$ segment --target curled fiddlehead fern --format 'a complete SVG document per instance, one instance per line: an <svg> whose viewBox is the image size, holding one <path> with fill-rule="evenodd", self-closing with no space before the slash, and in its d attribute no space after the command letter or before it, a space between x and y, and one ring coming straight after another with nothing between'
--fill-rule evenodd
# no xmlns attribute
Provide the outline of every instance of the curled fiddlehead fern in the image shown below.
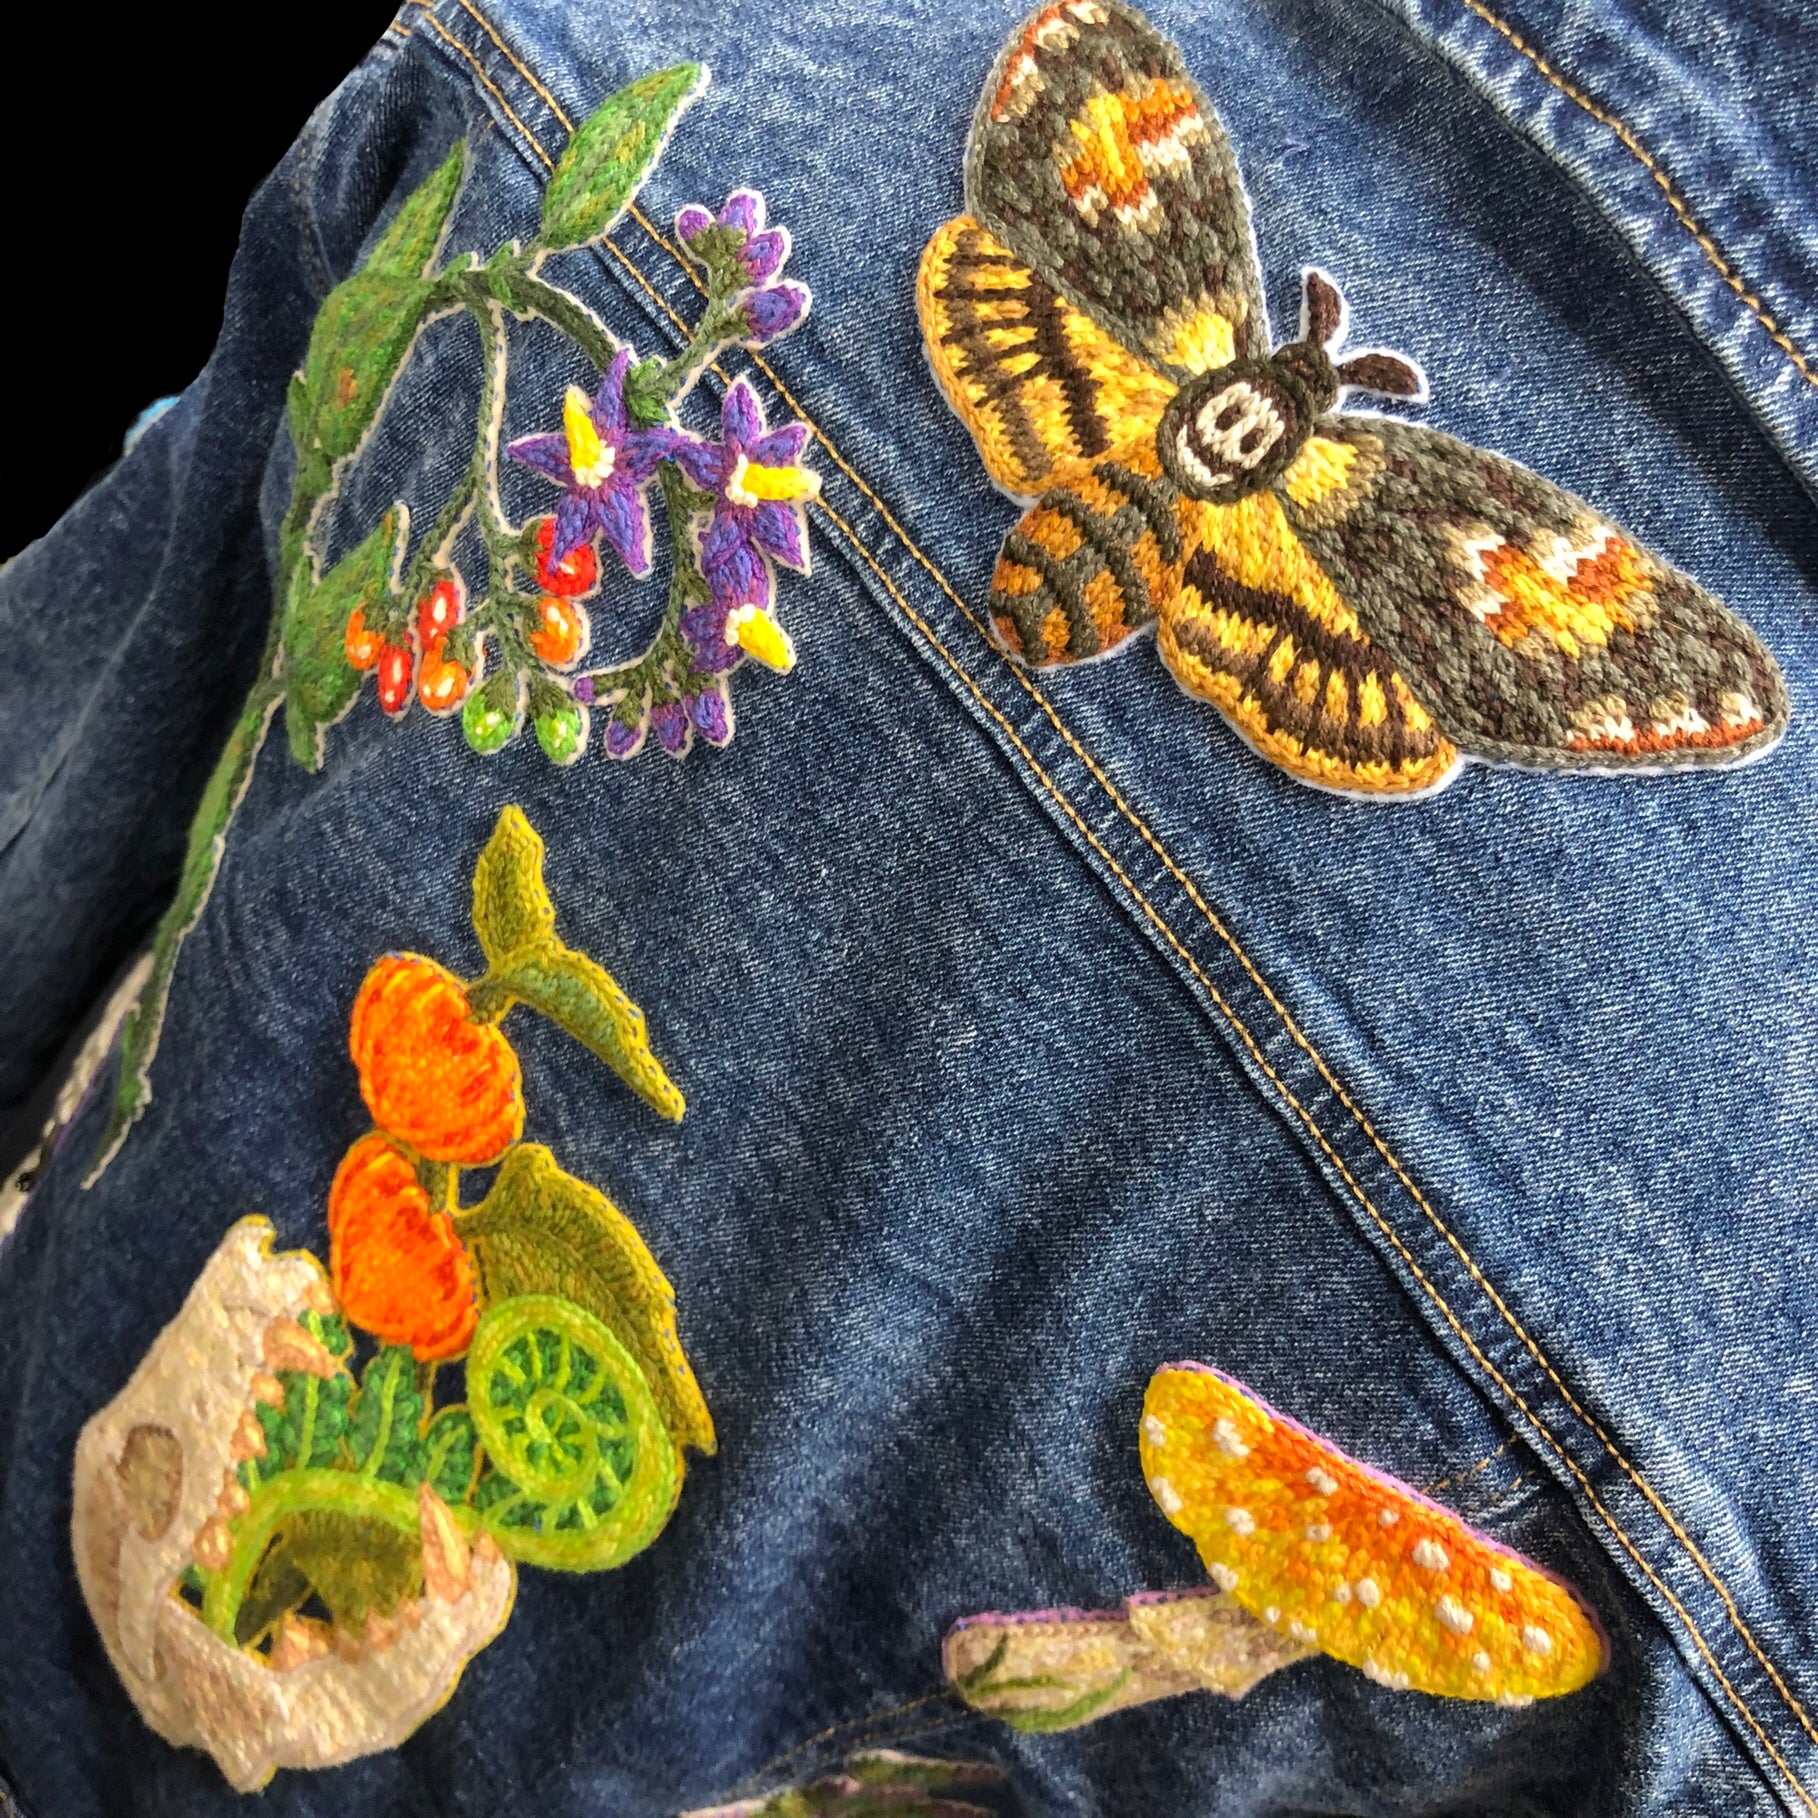
<svg viewBox="0 0 1818 1818"><path fill-rule="evenodd" d="M548 1568L590 1572L615 1567L646 1547L663 1527L680 1491L680 1464L641 1369L604 1324L585 1309L556 1295L522 1295L495 1303L480 1321L467 1360L467 1402L491 1466L478 1485L475 1500L483 1524L512 1559Z"/></svg>

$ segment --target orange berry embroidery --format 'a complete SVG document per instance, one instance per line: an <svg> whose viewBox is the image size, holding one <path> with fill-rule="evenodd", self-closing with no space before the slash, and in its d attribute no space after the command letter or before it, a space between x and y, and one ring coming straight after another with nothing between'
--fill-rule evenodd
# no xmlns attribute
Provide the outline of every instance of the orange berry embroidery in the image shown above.
<svg viewBox="0 0 1818 1818"><path fill-rule="evenodd" d="M553 595L546 595L538 601L536 631L528 638L531 648L545 663L560 668L572 663L581 652L586 624L582 611L567 600Z"/></svg>
<svg viewBox="0 0 1818 1818"><path fill-rule="evenodd" d="M523 1133L524 1107L518 1058L502 1033L490 1024L474 1021L467 994L454 976L433 961L413 954L387 955L370 968L352 1012L350 1046L364 1099L376 1123L430 1159L479 1166L495 1160Z"/></svg>
<svg viewBox="0 0 1818 1818"><path fill-rule="evenodd" d="M349 617L344 638L344 653L350 666L359 671L369 670L378 662L383 646L383 640L367 626L363 609L357 606Z"/></svg>
<svg viewBox="0 0 1818 1818"><path fill-rule="evenodd" d="M410 1346L419 1361L450 1359L466 1351L478 1319L472 1264L447 1212L433 1209L409 1159L381 1132L363 1137L347 1152L333 1180L328 1203L331 1273L336 1301L353 1322L388 1343Z"/></svg>
<svg viewBox="0 0 1818 1818"><path fill-rule="evenodd" d="M445 656L443 640L438 639L426 652L419 675L418 696L425 708L434 713L447 713L459 706L467 695L472 679L467 668Z"/></svg>
<svg viewBox="0 0 1818 1818"><path fill-rule="evenodd" d="M1460 1698L1518 1704L1579 1689L1602 1671L1607 1655L1601 1631L1570 1589L1539 1567L1470 1528L1457 1516L1330 1446L1206 1365L1167 1365L1151 1378L1139 1437L1142 1467L1151 1492L1169 1520L1194 1540L1210 1575L1242 1607L1280 1633L1351 1664L1384 1685Z"/></svg>

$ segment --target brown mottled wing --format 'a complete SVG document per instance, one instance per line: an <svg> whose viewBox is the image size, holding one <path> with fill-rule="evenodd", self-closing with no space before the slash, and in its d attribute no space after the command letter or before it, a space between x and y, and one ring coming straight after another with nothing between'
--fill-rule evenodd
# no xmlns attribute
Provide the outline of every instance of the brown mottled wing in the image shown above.
<svg viewBox="0 0 1818 1818"><path fill-rule="evenodd" d="M1303 548L1272 492L1264 491L1226 507L1188 501L1181 510L1188 549L1180 586L1160 611L1159 650L1173 675L1187 691L1214 704L1259 753L1306 784L1371 799L1405 798L1441 788L1457 772L1460 755Z"/></svg>
<svg viewBox="0 0 1818 1818"><path fill-rule="evenodd" d="M969 210L1045 281L1135 354L1179 381L1239 356L1268 354L1266 321L1245 196L1232 150L1216 115L1188 74L1178 51L1135 11L1110 0L1060 0L1029 16L994 66L974 118L965 170Z"/></svg>
<svg viewBox="0 0 1818 1818"><path fill-rule="evenodd" d="M1784 683L1771 655L1747 625L1689 577L1669 566L1581 500L1511 461L1425 428L1386 420L1331 415L1275 488L1289 525L1449 738L1478 758L1532 768L1649 771L1725 765L1760 755L1783 735L1790 709Z"/></svg>
<svg viewBox="0 0 1818 1818"><path fill-rule="evenodd" d="M1050 488L1007 535L994 573L990 607L994 628L1007 650L1034 666L1079 661L1108 653L1166 609L1179 585L1184 551L1179 493L1160 471L1150 438L1100 463L1067 485Z"/></svg>

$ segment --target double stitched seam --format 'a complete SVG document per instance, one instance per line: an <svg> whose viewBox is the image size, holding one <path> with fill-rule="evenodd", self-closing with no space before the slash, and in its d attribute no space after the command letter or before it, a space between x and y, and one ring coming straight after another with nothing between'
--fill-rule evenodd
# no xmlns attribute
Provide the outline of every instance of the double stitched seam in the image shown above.
<svg viewBox="0 0 1818 1818"><path fill-rule="evenodd" d="M1461 0L1466 9L1492 27L1552 85L1595 121L1609 129L1660 188L1676 218L1698 245L1713 268L1808 383L1818 389L1818 370L1780 325L1697 218L1676 182L1634 131L1564 75L1549 60L1480 0Z"/></svg>
<svg viewBox="0 0 1818 1818"><path fill-rule="evenodd" d="M902 593L848 521L823 499L816 502L907 617L1013 745L1038 781L1200 984L1250 1054L1458 1338L1579 1484L1586 1498L1685 1628L1728 1698L1811 1813L1818 1807L1724 1671L1689 1612L1648 1562L1600 1497L1579 1464L1478 1346L1392 1225L1372 1202L1321 1128L1267 1059L1253 1034L1173 930L1098 838L1003 714ZM1721 1598L1731 1623L1814 1743L1818 1730L1765 1654L1715 1570L1657 1494L1571 1393L1553 1366L1343 1087L1217 914L1030 679L1006 660L1006 666L1227 946L1326 1083L1574 1413L1656 1510ZM866 482L847 462L762 356L749 357L796 414L813 427L822 448L982 636L983 624ZM511 106L472 50L426 12L427 23L463 58L547 169L556 162ZM457 0L568 131L573 121L469 0ZM609 239L604 246L658 308L680 328L681 318L620 248ZM632 204L631 217L698 284L674 245Z"/></svg>

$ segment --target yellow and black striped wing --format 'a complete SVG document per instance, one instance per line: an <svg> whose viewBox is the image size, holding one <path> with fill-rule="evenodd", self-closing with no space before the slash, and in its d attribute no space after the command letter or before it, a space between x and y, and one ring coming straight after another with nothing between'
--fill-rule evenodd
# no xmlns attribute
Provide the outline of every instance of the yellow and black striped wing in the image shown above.
<svg viewBox="0 0 1818 1818"><path fill-rule="evenodd" d="M1274 491L1263 491L1230 506L1183 502L1188 547L1180 587L1160 613L1159 648L1172 673L1187 691L1214 704L1260 754L1311 786L1377 799L1427 794L1451 780L1461 761L1457 750L1302 545Z"/></svg>
<svg viewBox="0 0 1818 1818"><path fill-rule="evenodd" d="M1161 472L1151 438L1092 468L1067 485L1049 489L1007 535L994 574L990 605L994 629L1007 650L1032 666L1081 661L1107 654L1166 610L1180 584L1184 551L1180 494Z"/></svg>
<svg viewBox="0 0 1818 1818"><path fill-rule="evenodd" d="M952 408L970 430L993 481L1012 495L1025 500L1080 478L1114 450L1153 432L1176 387L1135 357L1064 299L972 218L947 221L924 250L918 281L918 304L929 362Z"/></svg>

